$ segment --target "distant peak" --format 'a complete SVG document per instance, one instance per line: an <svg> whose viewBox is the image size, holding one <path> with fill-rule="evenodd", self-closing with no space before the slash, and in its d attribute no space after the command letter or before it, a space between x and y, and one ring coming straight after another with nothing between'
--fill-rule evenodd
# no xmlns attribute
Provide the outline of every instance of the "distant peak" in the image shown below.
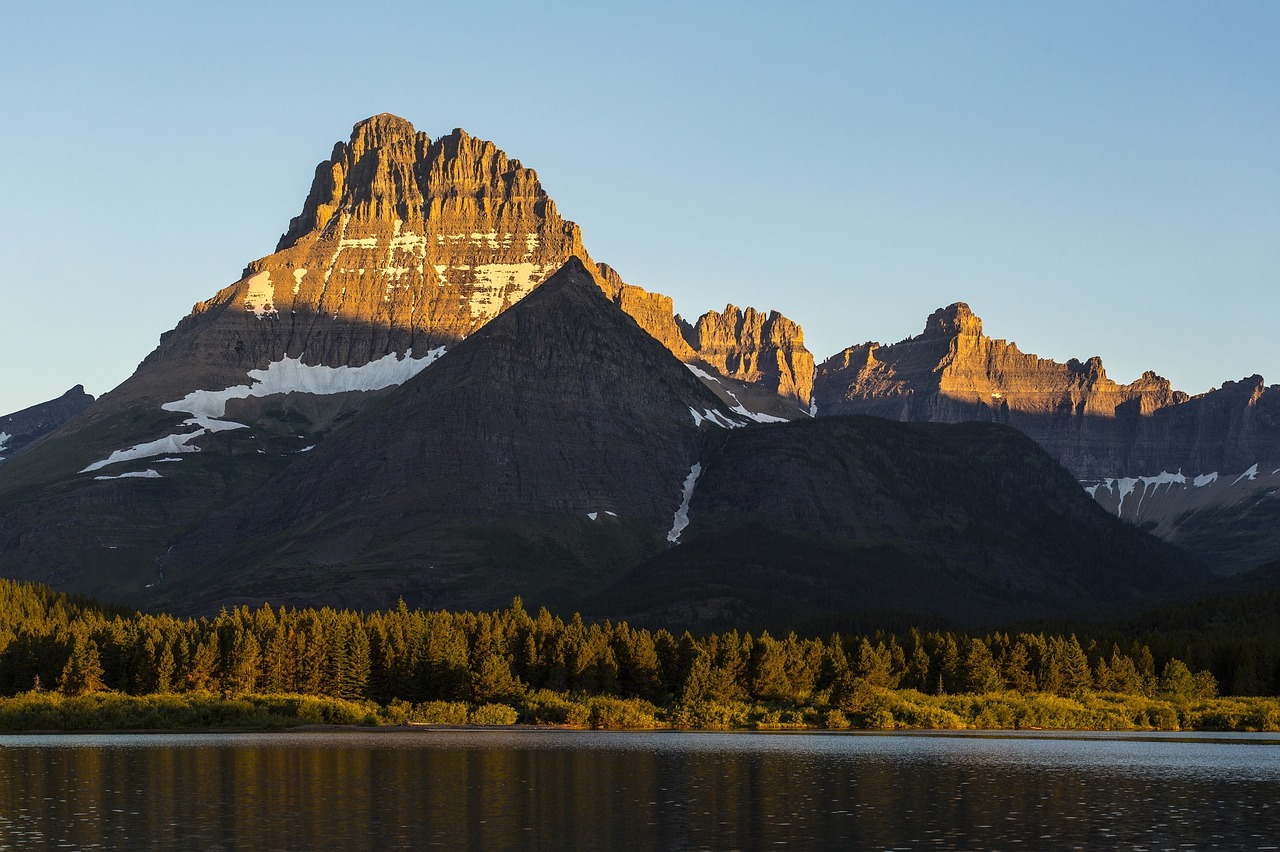
<svg viewBox="0 0 1280 852"><path fill-rule="evenodd" d="M352 127L352 140L361 134L374 132L379 133L394 133L404 135L410 135L416 132L412 124L407 120L390 113L380 113L358 122Z"/></svg>
<svg viewBox="0 0 1280 852"><path fill-rule="evenodd" d="M957 302L935 311L927 319L923 335L927 337L952 337L960 335L980 335L982 331L982 320L974 314L966 303Z"/></svg>

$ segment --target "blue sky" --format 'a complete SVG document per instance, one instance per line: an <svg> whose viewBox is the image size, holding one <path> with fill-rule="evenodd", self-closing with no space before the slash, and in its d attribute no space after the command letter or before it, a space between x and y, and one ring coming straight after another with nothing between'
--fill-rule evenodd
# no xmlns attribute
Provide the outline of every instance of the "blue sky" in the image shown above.
<svg viewBox="0 0 1280 852"><path fill-rule="evenodd" d="M306 195L314 167L361 117L393 111L435 137L462 126L536 169L563 215L580 223L588 250L640 286L671 295L686 317L732 303L777 309L801 323L816 358L864 340L891 342L919 332L930 310L967 300L990 334L1057 361L1101 354L1112 378L1126 382L1151 368L1193 394L1257 372L1280 383L1280 50L1280 3L863 3L425 4L87 4L72 2L7 8L0 38L0 235L0 414L50 398L79 382L97 395L118 384L195 303L237 279L245 263L269 252Z"/></svg>

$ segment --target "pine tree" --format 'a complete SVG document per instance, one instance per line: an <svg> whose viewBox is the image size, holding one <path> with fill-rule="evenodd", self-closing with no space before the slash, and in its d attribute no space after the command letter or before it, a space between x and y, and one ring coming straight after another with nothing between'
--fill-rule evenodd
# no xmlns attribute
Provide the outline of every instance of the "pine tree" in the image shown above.
<svg viewBox="0 0 1280 852"><path fill-rule="evenodd" d="M1001 690L1003 683L990 649L982 639L975 638L970 640L964 664L966 688L971 693L987 693Z"/></svg>
<svg viewBox="0 0 1280 852"><path fill-rule="evenodd" d="M749 667L750 692L753 698L768 701L780 701L793 698L791 683L787 676L785 648L765 632L754 644L752 657Z"/></svg>
<svg viewBox="0 0 1280 852"><path fill-rule="evenodd" d="M60 691L65 695L76 696L102 691L105 687L99 649L95 641L76 633L73 639L71 651L62 673L59 684Z"/></svg>
<svg viewBox="0 0 1280 852"><path fill-rule="evenodd" d="M1020 638L1010 646L1003 661L1002 674L1005 686L1010 689L1026 695L1036 690L1035 678L1031 673L1031 655L1029 646Z"/></svg>

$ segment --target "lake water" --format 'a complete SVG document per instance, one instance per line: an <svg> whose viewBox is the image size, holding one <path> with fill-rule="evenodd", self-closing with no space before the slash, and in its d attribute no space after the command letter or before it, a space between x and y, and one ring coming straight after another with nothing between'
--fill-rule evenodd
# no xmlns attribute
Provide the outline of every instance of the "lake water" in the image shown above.
<svg viewBox="0 0 1280 852"><path fill-rule="evenodd" d="M1100 849L1280 849L1280 735L1168 735L768 733L624 733L501 728L497 730L388 730L247 734L0 735L0 848L163 849L633 848Z"/></svg>

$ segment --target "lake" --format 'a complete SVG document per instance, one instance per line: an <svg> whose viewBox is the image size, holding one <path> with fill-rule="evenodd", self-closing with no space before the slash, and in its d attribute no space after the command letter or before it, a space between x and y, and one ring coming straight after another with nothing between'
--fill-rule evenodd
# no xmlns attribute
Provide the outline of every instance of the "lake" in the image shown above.
<svg viewBox="0 0 1280 852"><path fill-rule="evenodd" d="M1280 734L826 733L587 732L548 729L380 730L328 732L57 735L0 735L0 848L400 849L417 848L745 848L990 849L995 848L1280 849Z"/></svg>

